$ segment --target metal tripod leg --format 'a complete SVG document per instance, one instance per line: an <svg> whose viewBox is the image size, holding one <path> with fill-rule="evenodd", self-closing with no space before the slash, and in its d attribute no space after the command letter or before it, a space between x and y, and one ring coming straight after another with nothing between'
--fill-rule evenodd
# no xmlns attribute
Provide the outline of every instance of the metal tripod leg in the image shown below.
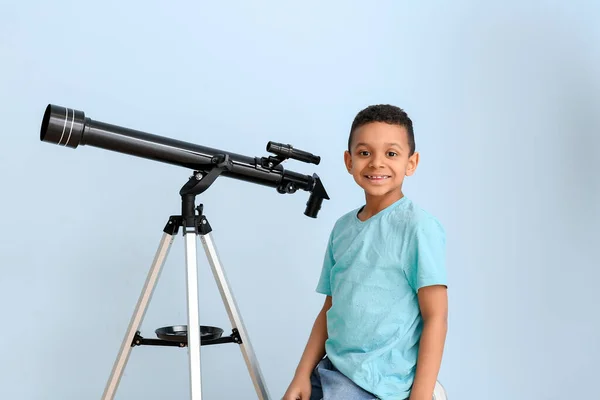
<svg viewBox="0 0 600 400"><path fill-rule="evenodd" d="M113 400L124 370L130 355L132 346L132 342L144 317L146 311L167 256L173 242L174 236L164 232L150 270L131 319L117 357L113 365L112 371L101 400Z"/></svg>
<svg viewBox="0 0 600 400"><path fill-rule="evenodd" d="M185 239L185 247L187 274L187 300L188 324L187 329L189 353L190 391L192 400L201 400L202 395L201 384L201 343L199 313L199 298L197 258L197 240L195 227L186 227L184 231Z"/></svg>
<svg viewBox="0 0 600 400"><path fill-rule="evenodd" d="M234 297L229 285L210 232L210 227L206 218L202 218L201 223L205 226L200 228L200 236L213 273L221 295L233 329L238 331L241 339L240 348L257 394L260 400L268 400L270 397L256 357L244 325Z"/></svg>

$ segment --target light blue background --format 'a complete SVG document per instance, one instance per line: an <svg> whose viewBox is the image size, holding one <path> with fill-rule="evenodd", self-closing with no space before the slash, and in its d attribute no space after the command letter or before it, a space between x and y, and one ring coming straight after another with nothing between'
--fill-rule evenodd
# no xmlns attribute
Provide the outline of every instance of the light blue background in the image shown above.
<svg viewBox="0 0 600 400"><path fill-rule="evenodd" d="M263 156L269 139L287 143L323 156L319 167L290 161L285 167L300 172L321 174L330 196L316 221L302 216L307 195L279 196L274 190L221 178L203 198L219 250L273 398L281 397L292 376L323 298L314 292L329 230L338 216L363 202L362 194L342 166L349 125L356 112L368 104L390 102L406 108L415 121L416 141L423 158L417 174L407 182L405 193L444 222L449 236L450 329L440 378L453 400L552 400L600 398L590 391L598 376L600 321L598 310L600 194L600 27L597 1L315 2L261 2L123 1L2 1L0 15L0 114L2 141L0 148L2 231L0 235L0 399L99 399L169 214L179 213L178 190L189 176L188 170L89 147L72 150L39 142L39 126L47 102L80 109L93 119L252 156ZM134 348L117 399L186 399L189 393L186 349L139 347ZM237 345L203 347L203 382L205 399L253 399L254 392ZM178 235L141 329L147 337L159 326L185 323L185 276L182 238ZM201 319L204 324L230 327L207 262L200 248Z"/></svg>

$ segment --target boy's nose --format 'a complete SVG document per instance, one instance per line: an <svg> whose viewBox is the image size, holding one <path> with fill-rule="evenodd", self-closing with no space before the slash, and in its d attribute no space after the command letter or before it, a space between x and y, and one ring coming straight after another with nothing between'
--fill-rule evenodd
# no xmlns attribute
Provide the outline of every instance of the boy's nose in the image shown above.
<svg viewBox="0 0 600 400"><path fill-rule="evenodd" d="M373 168L377 168L383 166L383 160L381 159L382 158L377 156L372 158L370 163L369 166Z"/></svg>

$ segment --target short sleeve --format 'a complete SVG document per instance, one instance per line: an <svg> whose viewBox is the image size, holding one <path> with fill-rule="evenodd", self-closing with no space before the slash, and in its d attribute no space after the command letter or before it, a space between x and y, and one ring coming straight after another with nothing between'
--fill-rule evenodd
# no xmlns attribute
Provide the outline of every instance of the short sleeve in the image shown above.
<svg viewBox="0 0 600 400"><path fill-rule="evenodd" d="M321 271L321 274L316 288L316 292L330 296L332 295L331 284L330 280L331 274L331 270L335 262L333 255L332 241L333 231L329 237L325 253Z"/></svg>
<svg viewBox="0 0 600 400"><path fill-rule="evenodd" d="M446 256L446 234L444 229L440 222L433 217L429 216L421 219L416 225L411 243L411 252L412 256L406 268L406 275L412 288L416 291L426 286L437 285L447 285Z"/></svg>

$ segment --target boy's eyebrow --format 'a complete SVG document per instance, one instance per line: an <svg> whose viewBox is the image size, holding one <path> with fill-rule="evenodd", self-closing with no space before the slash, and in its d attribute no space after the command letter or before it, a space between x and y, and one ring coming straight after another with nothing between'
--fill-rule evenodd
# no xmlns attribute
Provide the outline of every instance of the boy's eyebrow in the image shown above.
<svg viewBox="0 0 600 400"><path fill-rule="evenodd" d="M392 143L385 143L386 145L391 146L396 146L401 149L403 149L403 148L399 143L395 142L390 142Z"/></svg>
<svg viewBox="0 0 600 400"><path fill-rule="evenodd" d="M403 148L399 143L395 142L386 142L388 143L384 143L384 145L389 146L396 146L401 149L403 149ZM356 147L363 146L369 146L369 144L364 142L359 142L355 145Z"/></svg>

